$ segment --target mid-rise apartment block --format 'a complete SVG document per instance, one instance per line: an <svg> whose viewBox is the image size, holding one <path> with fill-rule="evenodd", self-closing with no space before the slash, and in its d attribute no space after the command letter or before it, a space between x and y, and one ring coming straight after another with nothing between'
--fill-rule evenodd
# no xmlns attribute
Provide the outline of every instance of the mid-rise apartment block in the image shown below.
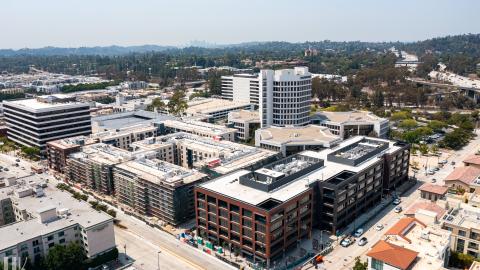
<svg viewBox="0 0 480 270"><path fill-rule="evenodd" d="M165 222L173 225L177 225L190 219L195 216L194 205L194 195L193 190L194 186L202 181L206 178L205 174L156 159L138 159L115 165L113 171L113 176L115 183L116 200L123 209L134 214L150 217L155 217Z"/></svg>
<svg viewBox="0 0 480 270"><path fill-rule="evenodd" d="M0 261L24 260L28 257L34 264L46 256L51 248L57 245L65 245L71 242L79 243L88 258L93 258L110 251L116 247L113 226L113 218L105 213L94 210L88 203L73 199L69 193L60 191L42 182L37 175L25 178L19 178L13 185L0 188L0 195L6 199L11 200L15 215L15 222L0 227L0 234L2 239L0 243Z"/></svg>
<svg viewBox="0 0 480 270"><path fill-rule="evenodd" d="M218 140L222 140L235 141L235 137L236 129L232 128L228 128L224 126L200 121L188 120L182 120L184 121L176 120L166 120L161 123L165 127L165 132L169 133L184 132L193 134Z"/></svg>
<svg viewBox="0 0 480 270"><path fill-rule="evenodd" d="M360 111L338 112L330 112L324 111L322 112L318 112L311 116L311 123L317 125L328 127L332 133L339 136L340 138L345 139L352 136L370 136L382 138L386 138L389 128L389 120L377 116L370 112Z"/></svg>
<svg viewBox="0 0 480 270"><path fill-rule="evenodd" d="M66 173L67 164L67 160L69 155L80 151L81 147L95 142L95 141L86 136L77 136L73 137L51 141L47 143L47 155L48 167L53 170L62 173Z"/></svg>
<svg viewBox="0 0 480 270"><path fill-rule="evenodd" d="M100 193L109 195L115 193L115 189L113 177L113 169L115 165L135 158L135 153L131 152L108 145L101 143L99 143L83 147L81 151L70 155L67 161L66 180L70 182L79 184L86 188Z"/></svg>
<svg viewBox="0 0 480 270"><path fill-rule="evenodd" d="M402 143L375 138L358 136L345 141L332 149L326 149L318 152L306 151L288 157L255 170L242 170L216 178L197 187L195 192L197 229L200 235L219 245L226 242L242 250L244 256L268 264L282 254L284 250L295 244L298 239L309 235L313 226L336 233L340 231L362 214L371 209L381 201L382 194L387 191L384 187L395 177L401 177L405 182L408 177L408 163L394 163L392 171L396 172L399 167L398 175L391 176L385 169L391 165L391 160L385 157L395 153L409 156Z"/></svg>
<svg viewBox="0 0 480 270"><path fill-rule="evenodd" d="M114 131L107 131L94 134L91 136L99 141L99 142L107 144L123 149L128 150L131 143L142 140L159 135L160 131L160 127L152 124L147 125L142 124L138 125L134 125L124 128L118 129Z"/></svg>
<svg viewBox="0 0 480 270"><path fill-rule="evenodd" d="M26 146L39 148L43 154L46 152L46 146L47 142L64 138L81 135L89 135L91 131L90 105L86 103L71 102L71 99L64 99L54 96L42 96L35 99L27 99L7 101L3 102L4 115L8 130L7 135L9 139L15 142Z"/></svg>
<svg viewBox="0 0 480 270"><path fill-rule="evenodd" d="M219 120L223 120L227 118L229 112L241 110L249 110L253 109L253 105L249 102L237 101L233 101L224 99L214 98L197 98L193 100L188 102L188 107L184 113L189 117L200 117L204 118L209 122L214 122Z"/></svg>
<svg viewBox="0 0 480 270"><path fill-rule="evenodd" d="M270 162L278 158L278 153L228 141L220 141L188 133L180 132L149 139L132 144L135 150L147 150L157 152L156 158L187 168L201 170L211 176L216 176L226 174L242 168L254 168Z"/></svg>
<svg viewBox="0 0 480 270"><path fill-rule="evenodd" d="M295 246L299 239L309 237L312 228L314 200L313 190L311 186L314 182L309 183L308 179L299 179L312 171L320 168L323 164L322 160L304 156L300 154L280 160L255 171L241 170L212 180L197 187L195 193L197 230L199 235L218 245L229 244L232 248L241 250L242 255L252 260L270 265L276 258L281 257L284 251L290 247Z"/></svg>

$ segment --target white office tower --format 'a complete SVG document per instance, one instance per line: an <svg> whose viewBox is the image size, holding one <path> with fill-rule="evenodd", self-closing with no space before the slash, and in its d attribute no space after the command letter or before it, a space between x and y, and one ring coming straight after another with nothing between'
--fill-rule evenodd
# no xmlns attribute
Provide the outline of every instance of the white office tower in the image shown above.
<svg viewBox="0 0 480 270"><path fill-rule="evenodd" d="M295 67L294 69L270 70L261 70L259 77L261 82L260 89L259 108L261 123L261 127L276 126L301 126L309 124L309 116L311 100L311 73L309 73L307 67Z"/></svg>
<svg viewBox="0 0 480 270"><path fill-rule="evenodd" d="M222 98L230 100L237 102L247 102L258 106L259 102L259 74L236 74L229 76L222 76Z"/></svg>
<svg viewBox="0 0 480 270"><path fill-rule="evenodd" d="M270 70L261 70L259 74L237 74L230 76L222 76L222 97L233 101L242 102L249 102L258 106L259 108L262 127L275 126L300 126L307 125L310 121L309 117L311 97L311 75L308 71L308 67L295 67L294 69Z"/></svg>
<svg viewBox="0 0 480 270"><path fill-rule="evenodd" d="M57 95L55 96L41 96L34 99L26 99L7 101L3 101L3 105L7 130L7 137L15 142L26 146L37 147L44 153L46 149L46 143L53 140L82 135L87 135L91 134L91 126L90 107L88 103L83 103L75 102L68 96Z"/></svg>

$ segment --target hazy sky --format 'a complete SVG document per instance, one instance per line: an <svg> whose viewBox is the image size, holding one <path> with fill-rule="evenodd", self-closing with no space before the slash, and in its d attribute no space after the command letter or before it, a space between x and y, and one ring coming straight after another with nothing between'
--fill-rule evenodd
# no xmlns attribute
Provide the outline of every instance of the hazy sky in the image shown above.
<svg viewBox="0 0 480 270"><path fill-rule="evenodd" d="M316 41L320 40L411 41L446 35L469 33L480 33L480 0L265 0L75 0L0 0L0 48L32 48L48 46L76 47L80 46L129 45L155 44L160 45L184 45L192 40L203 40L214 43L235 43L249 41Z"/></svg>

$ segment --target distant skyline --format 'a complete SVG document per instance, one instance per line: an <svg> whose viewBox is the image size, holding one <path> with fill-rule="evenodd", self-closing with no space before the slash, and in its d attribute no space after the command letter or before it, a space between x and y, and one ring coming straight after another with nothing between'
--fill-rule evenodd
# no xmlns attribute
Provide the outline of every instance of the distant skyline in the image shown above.
<svg viewBox="0 0 480 270"><path fill-rule="evenodd" d="M400 1L378 0L245 0L241 1L225 0L177 0L173 1L159 0L138 0L134 1L120 0L2 0L0 5L2 12L0 19L1 30L0 49L38 48L48 46L63 47L102 46L117 45L121 46L142 45L146 44L183 46L194 40L220 44L230 44L254 41L280 41L297 42L329 40L338 41L414 41L449 35L480 33L480 26L478 15L480 8L480 0L406 0Z"/></svg>

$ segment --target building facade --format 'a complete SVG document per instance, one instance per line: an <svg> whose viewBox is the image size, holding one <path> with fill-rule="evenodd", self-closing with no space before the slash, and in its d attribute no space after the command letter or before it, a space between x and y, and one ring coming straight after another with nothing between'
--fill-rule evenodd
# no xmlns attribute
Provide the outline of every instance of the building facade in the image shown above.
<svg viewBox="0 0 480 270"><path fill-rule="evenodd" d="M115 249L115 242L113 218L105 213L94 210L88 203L72 199L69 193L60 191L43 183L42 185L36 175L25 179L18 179L14 187L5 187L12 192L9 198L13 205L15 216L15 222L0 227L0 234L3 238L0 242L0 261L8 260L13 263L15 259L24 262L28 256L33 264L48 256L49 249L57 245L66 245L72 242L76 242L82 247L87 258L94 258Z"/></svg>
<svg viewBox="0 0 480 270"><path fill-rule="evenodd" d="M194 205L194 197L193 190L194 186L205 179L206 175L195 171L191 171L178 166L155 159L150 160L140 159L119 164L114 167L113 176L115 182L116 194L116 198L121 207L130 213L142 216L156 217L168 224L177 225L190 219L195 216Z"/></svg>
<svg viewBox="0 0 480 270"><path fill-rule="evenodd" d="M8 128L7 133L8 138L22 145L39 148L44 155L46 152L46 146L47 142L64 138L81 135L89 135L91 132L91 125L90 108L88 104L84 103L65 102L54 97L39 97L36 99L28 99L8 101L4 101L3 104L5 119Z"/></svg>
<svg viewBox="0 0 480 270"><path fill-rule="evenodd" d="M248 74L238 74L231 76L222 76L222 97L233 101L244 102L249 102L258 106L262 127L275 126L300 126L309 124L309 116L311 100L311 75L308 71L308 67L296 67L292 69L272 70L261 70L260 73L254 75Z"/></svg>
<svg viewBox="0 0 480 270"><path fill-rule="evenodd" d="M370 112L358 111L351 111L349 112L318 112L311 116L311 123L317 125L328 127L333 134L337 135L343 139L353 136L370 136L382 138L386 138L389 128L389 120L377 116Z"/></svg>
<svg viewBox="0 0 480 270"><path fill-rule="evenodd" d="M275 162L255 171L242 170L213 180L199 186L195 190L196 221L198 234L214 244L223 246L228 245L233 250L239 250L241 254L251 260L264 263L267 267L272 264L275 259L281 257L290 248L295 246L298 240L309 237L312 227L313 190L309 186L307 181L299 180L298 177L303 176L323 165L321 160L300 155L296 155Z"/></svg>

